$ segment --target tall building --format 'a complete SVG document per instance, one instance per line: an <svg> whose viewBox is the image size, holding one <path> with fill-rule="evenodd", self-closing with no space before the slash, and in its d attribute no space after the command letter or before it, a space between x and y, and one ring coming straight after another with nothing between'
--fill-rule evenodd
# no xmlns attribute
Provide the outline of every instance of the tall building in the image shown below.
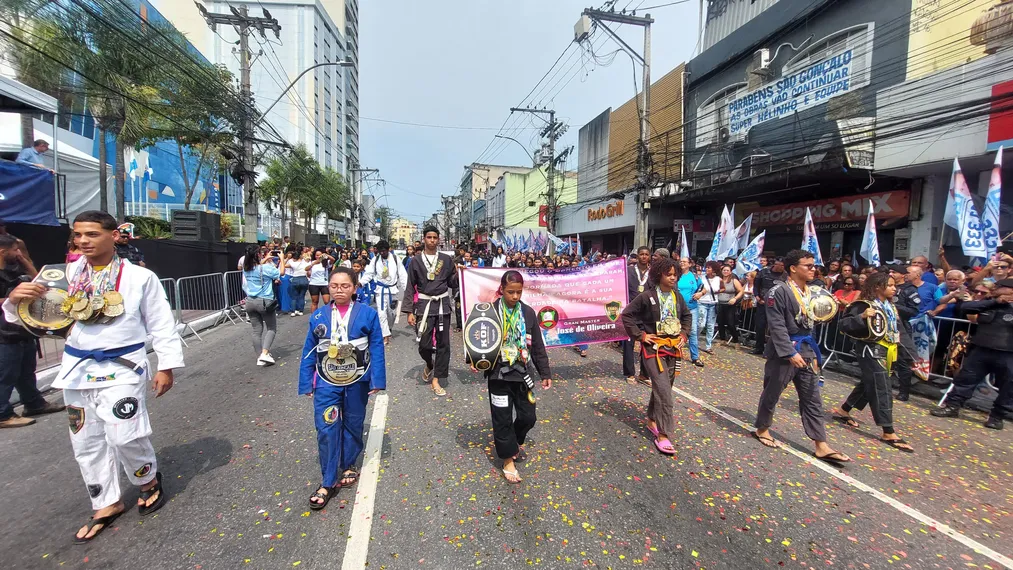
<svg viewBox="0 0 1013 570"><path fill-rule="evenodd" d="M404 218L397 218L390 221L391 229L390 244L395 248L402 248L413 243L416 238L418 230L418 225Z"/></svg>
<svg viewBox="0 0 1013 570"><path fill-rule="evenodd" d="M280 97L279 101L265 117L265 123L276 129L281 138L293 145L303 145L321 166L334 169L351 181L348 169L359 165L358 116L358 0L258 0L253 2L209 0L198 0L211 13L224 13L245 6L251 15L262 16L267 12L281 25L280 38L274 38L270 31L265 39L254 33L249 36L251 50L256 54L251 65L251 86L257 107L263 110ZM238 34L232 27L219 26L216 30L210 29L193 3L170 0L150 0L170 22L187 35L194 46L212 63L224 65L238 78L240 74L237 48ZM353 61L352 67L319 66L299 78L299 74L319 63ZM290 91L284 89L298 77Z"/></svg>

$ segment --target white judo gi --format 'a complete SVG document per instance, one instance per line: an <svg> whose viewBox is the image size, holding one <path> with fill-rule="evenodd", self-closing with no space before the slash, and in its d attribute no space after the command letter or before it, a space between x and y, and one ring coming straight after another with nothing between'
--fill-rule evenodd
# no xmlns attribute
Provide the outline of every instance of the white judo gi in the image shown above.
<svg viewBox="0 0 1013 570"><path fill-rule="evenodd" d="M121 490L116 464L121 464L131 484L140 486L150 483L155 477L158 467L154 450L149 438L152 432L146 408L146 393L152 374L144 345L145 339L150 335L160 371L184 367L181 340L175 329L175 321L164 291L156 275L151 271L123 260L118 290L124 299L124 313L107 324L77 322L66 342L66 350L53 387L63 389L68 413L72 446L95 511L121 501ZM112 360L98 361L90 357L78 358L69 353L120 352L127 347L137 347L122 354L122 358L139 365L135 370ZM19 322L14 304L8 300L3 303L4 318L9 322ZM86 261L83 257L67 266L67 278L71 279Z"/></svg>
<svg viewBox="0 0 1013 570"><path fill-rule="evenodd" d="M373 282L376 286L374 291L375 307L381 317L381 326L384 336L390 336L389 322L394 320L397 300L407 285L407 271L394 252L389 252L387 258L382 260L378 254L365 268L361 277L361 286Z"/></svg>

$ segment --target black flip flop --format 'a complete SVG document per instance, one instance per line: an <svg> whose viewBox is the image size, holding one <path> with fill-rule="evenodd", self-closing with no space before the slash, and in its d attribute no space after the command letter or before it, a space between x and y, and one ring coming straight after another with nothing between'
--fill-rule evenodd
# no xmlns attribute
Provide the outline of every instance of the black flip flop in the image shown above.
<svg viewBox="0 0 1013 570"><path fill-rule="evenodd" d="M159 494L154 504L148 506L142 505L138 505L138 512L142 517L153 513L162 507L165 502L165 494L162 487L162 476L160 472L156 472L156 485L147 491L142 490L140 493L140 498L146 501L157 493Z"/></svg>
<svg viewBox="0 0 1013 570"><path fill-rule="evenodd" d="M311 495L309 502L311 510L323 510L340 487L340 485L336 485L332 487L321 487L322 489L326 489L328 493L321 493L319 489ZM316 498L322 499L323 503L318 503L312 500Z"/></svg>
<svg viewBox="0 0 1013 570"><path fill-rule="evenodd" d="M897 444L911 445L903 439L886 439L880 438L880 441L889 445L903 452L910 453L914 453L914 449L902 447Z"/></svg>
<svg viewBox="0 0 1013 570"><path fill-rule="evenodd" d="M342 473L340 477L339 481L339 487L349 487L355 484L360 476L359 472L353 469L349 469ZM340 482L346 479L352 479L352 483L340 483Z"/></svg>
<svg viewBox="0 0 1013 570"><path fill-rule="evenodd" d="M755 431L750 433L751 436L758 441L765 447L773 449L780 449L780 444L775 440L771 437L767 436L760 436ZM764 442L768 442L768 441L774 445L769 445Z"/></svg>
<svg viewBox="0 0 1013 570"><path fill-rule="evenodd" d="M840 452L835 452L822 456L820 456L814 453L813 456L818 459L832 465L839 466L843 465L845 463L849 463L853 460L849 459L841 459L846 456Z"/></svg>
<svg viewBox="0 0 1013 570"><path fill-rule="evenodd" d="M832 415L833 420L852 428L859 428L860 426L858 421L853 418L849 416L844 416Z"/></svg>
<svg viewBox="0 0 1013 570"><path fill-rule="evenodd" d="M74 544L81 545L89 543L103 533L106 529L110 527L113 522L126 512L125 507L123 511L106 516L97 518L91 517L86 525L88 529L84 537L78 537L75 532L74 539ZM87 537L93 528L99 525L103 525L93 536Z"/></svg>

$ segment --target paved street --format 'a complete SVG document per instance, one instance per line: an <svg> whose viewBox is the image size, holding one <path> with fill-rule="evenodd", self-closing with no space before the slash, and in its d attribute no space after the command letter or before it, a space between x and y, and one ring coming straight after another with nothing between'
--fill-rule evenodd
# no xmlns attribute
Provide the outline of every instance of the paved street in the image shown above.
<svg viewBox="0 0 1013 570"><path fill-rule="evenodd" d="M399 329L389 350L387 411L380 452L376 497L344 489L323 513L309 513L307 498L320 482L310 400L296 396L296 372L305 320L284 317L275 351L278 366L256 368L244 326L221 326L185 351L188 365L169 394L150 403L155 444L171 501L154 517L143 520L132 510L94 544L74 547L70 537L89 515L89 501L72 455L64 415L45 416L35 427L0 431L4 568L335 568L344 564L348 534L363 537L350 554L368 549L368 568L627 568L1002 568L1013 536L1013 428L1000 433L981 428L982 413L965 412L959 421L931 418L926 400L895 404L897 429L918 451L910 456L879 443L868 411L856 416L863 425L855 431L830 422L829 443L856 460L842 470L810 462L792 388L785 392L773 432L790 450L762 448L740 424L752 422L760 386L762 361L736 349L719 347L705 369L685 368L676 398L677 458L663 457L652 447L643 423L649 390L618 379L620 352L606 345L593 346L586 360L566 348L550 352L555 386L538 394L538 422L526 447L529 459L519 465L524 482L512 487L496 470L485 385L462 365L457 344L446 399L437 398L421 383L421 365L405 328ZM839 404L853 380L831 374L823 391L826 410ZM374 499L372 518L354 517Z"/></svg>

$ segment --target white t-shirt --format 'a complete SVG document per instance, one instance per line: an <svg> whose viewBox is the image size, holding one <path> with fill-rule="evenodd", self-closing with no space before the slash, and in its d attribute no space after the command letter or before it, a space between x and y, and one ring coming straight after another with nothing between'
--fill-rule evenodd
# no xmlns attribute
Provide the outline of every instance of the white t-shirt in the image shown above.
<svg viewBox="0 0 1013 570"><path fill-rule="evenodd" d="M321 263L312 266L309 278L309 285L316 286L326 286L328 283L327 268Z"/></svg>
<svg viewBox="0 0 1013 570"><path fill-rule="evenodd" d="M701 278L703 285L702 291L703 295L698 301L698 303L712 305L718 303L717 294L723 290L723 284L720 277L715 276L708 279L705 277Z"/></svg>
<svg viewBox="0 0 1013 570"><path fill-rule="evenodd" d="M306 277L306 270L309 266L310 262L300 259L296 260L289 260L286 265L286 268L291 271L291 277Z"/></svg>

